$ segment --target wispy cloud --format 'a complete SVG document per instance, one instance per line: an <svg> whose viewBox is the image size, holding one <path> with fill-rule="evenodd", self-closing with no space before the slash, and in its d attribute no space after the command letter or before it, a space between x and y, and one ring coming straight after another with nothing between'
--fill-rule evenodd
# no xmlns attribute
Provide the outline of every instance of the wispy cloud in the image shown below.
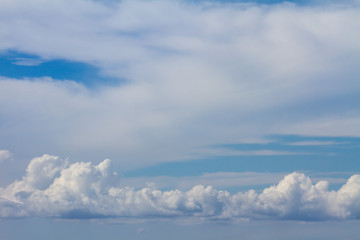
<svg viewBox="0 0 360 240"><path fill-rule="evenodd" d="M360 219L360 175L354 175L337 191L328 191L328 182L323 181L313 184L309 178L303 174L293 173L286 176L276 185L264 189L261 193L257 193L253 190L243 193L231 194L225 191L219 191L210 186L198 185L185 192L179 190L161 191L151 187L136 190L128 187L120 188L118 182L118 175L110 170L110 160L105 160L97 165L93 165L89 162L78 162L71 164L55 156L44 155L31 161L22 180L14 182L5 188L0 190L0 214L1 218L14 217L43 216L57 218L102 218L107 217L114 218L129 217L143 219L150 219L154 217L190 217L210 219L237 219L241 218L258 219L288 219L306 221L306 220L353 219Z"/></svg>
<svg viewBox="0 0 360 240"><path fill-rule="evenodd" d="M194 159L197 155L201 158L211 157L218 156L226 157L231 156L282 156L301 155L309 155L313 154L310 152L306 152L286 151L281 151L264 149L260 150L237 150L226 148L204 148L199 150L191 155Z"/></svg>
<svg viewBox="0 0 360 240"><path fill-rule="evenodd" d="M27 66L36 66L44 62L44 60L29 58L15 58L12 63L16 65Z"/></svg>
<svg viewBox="0 0 360 240"><path fill-rule="evenodd" d="M2 162L10 158L12 155L8 150L0 150L0 162Z"/></svg>
<svg viewBox="0 0 360 240"><path fill-rule="evenodd" d="M312 153L306 152L284 151L269 150L265 149L261 150L247 150L245 151L241 150L237 150L225 148L209 148L205 149L201 149L196 153L203 157L206 156L274 156L295 155L308 155Z"/></svg>
<svg viewBox="0 0 360 240"><path fill-rule="evenodd" d="M294 146L318 146L333 145L342 144L346 144L346 142L327 141L298 141L300 142L295 142L287 143L287 145Z"/></svg>

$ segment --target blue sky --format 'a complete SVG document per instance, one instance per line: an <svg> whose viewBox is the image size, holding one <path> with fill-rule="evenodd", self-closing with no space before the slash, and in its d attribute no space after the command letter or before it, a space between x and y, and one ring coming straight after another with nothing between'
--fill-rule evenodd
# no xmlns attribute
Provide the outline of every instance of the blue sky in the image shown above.
<svg viewBox="0 0 360 240"><path fill-rule="evenodd" d="M264 234L273 239L294 239L295 229L301 229L297 239L357 239L360 214L360 124L360 86L358 78L360 71L360 5L359 1L221 1L84 1L47 1L3 0L0 14L0 238L5 239L46 239L55 234L58 239L80 238L96 239L100 238L155 239L197 239L207 233L209 239L263 239ZM265 229L262 234L254 229Z"/></svg>
<svg viewBox="0 0 360 240"><path fill-rule="evenodd" d="M100 85L115 84L121 82L121 79L116 79L109 77L102 76L100 69L93 65L82 62L74 62L64 59L48 59L50 60L43 59L39 56L9 50L1 54L0 62L1 66L1 76L5 77L21 79L26 78L35 78L48 77L63 81L75 81L85 85L90 88L94 87L96 85Z"/></svg>
<svg viewBox="0 0 360 240"><path fill-rule="evenodd" d="M309 171L359 171L359 164L355 160L359 154L359 138L343 137L314 137L300 136L282 135L280 136L269 137L270 143L252 144L238 144L218 146L211 147L215 149L235 150L244 151L228 156L214 156L210 158L193 160L182 162L165 163L151 167L133 171L130 175L134 176L141 175L164 175L168 174L180 176L185 175L198 175L202 173L222 171L227 172L233 171L274 172ZM258 155L253 154L254 151L259 151ZM269 153L265 152L260 151L269 151Z"/></svg>

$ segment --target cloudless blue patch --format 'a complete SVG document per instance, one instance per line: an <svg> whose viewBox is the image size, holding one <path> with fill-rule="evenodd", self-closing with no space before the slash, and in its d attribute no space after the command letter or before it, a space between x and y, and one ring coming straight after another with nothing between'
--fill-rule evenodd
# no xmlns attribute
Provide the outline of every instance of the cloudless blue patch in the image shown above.
<svg viewBox="0 0 360 240"><path fill-rule="evenodd" d="M244 172L248 171L259 172L276 172L313 171L328 172L341 171L360 172L360 138L340 137L314 137L287 135L272 136L273 142L262 144L231 144L213 147L213 148L222 147L230 150L249 151L258 151L265 150L291 152L299 154L297 155L280 155L258 156L214 156L206 159L178 162L163 163L145 168L138 169L124 173L125 177L154 176L197 176L205 173L224 172ZM288 145L300 142L332 142L332 144L324 145L309 145L305 146L293 145Z"/></svg>
<svg viewBox="0 0 360 240"><path fill-rule="evenodd" d="M101 85L114 85L120 82L116 78L104 77L100 74L100 69L95 66L86 63L63 60L64 59L58 59L46 61L38 56L14 51L9 51L0 55L0 76L19 79L26 78L33 78L50 77L57 80L72 80L90 87Z"/></svg>

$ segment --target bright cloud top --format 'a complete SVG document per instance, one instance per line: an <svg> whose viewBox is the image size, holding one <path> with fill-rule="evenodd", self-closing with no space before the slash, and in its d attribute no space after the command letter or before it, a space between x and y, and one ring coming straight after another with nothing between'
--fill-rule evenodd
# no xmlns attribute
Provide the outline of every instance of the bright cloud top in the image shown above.
<svg viewBox="0 0 360 240"><path fill-rule="evenodd" d="M265 189L260 194L253 190L243 193L231 194L226 191L219 191L210 186L197 185L185 192L180 190L162 191L152 188L145 188L137 190L128 187L118 188L119 178L117 174L111 171L111 162L107 159L95 166L88 162L78 162L71 164L58 157L45 154L41 157L32 159L27 168L26 174L20 181L16 181L0 191L0 214L1 218L38 216L60 218L81 218L128 217L144 219L154 217L196 217L204 219L236 219L240 218L259 219L288 219L299 220L360 219L360 175L354 175L337 191L329 191L327 181L320 181L314 185L304 174L294 173L285 176L278 184Z"/></svg>

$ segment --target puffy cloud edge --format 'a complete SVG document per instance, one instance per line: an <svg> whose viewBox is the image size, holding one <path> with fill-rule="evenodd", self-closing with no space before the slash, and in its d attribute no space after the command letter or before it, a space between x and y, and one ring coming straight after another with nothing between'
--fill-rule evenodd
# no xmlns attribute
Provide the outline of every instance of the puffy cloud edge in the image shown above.
<svg viewBox="0 0 360 240"><path fill-rule="evenodd" d="M157 218L176 218L187 217L213 220L262 219L312 221L360 219L360 175L356 174L350 177L346 183L337 191L327 189L330 184L326 181L319 181L314 185L309 177L302 173L294 172L285 176L279 183L266 188L260 192L253 190L231 194L227 191L217 190L211 186L197 185L186 191L176 190L162 191L153 187L137 189L119 186L120 178L117 173L111 171L111 161L107 158L96 166L89 162L77 162L70 164L67 159L62 159L57 156L45 154L43 156L32 159L27 168L25 176L21 180L17 180L4 188L0 188L0 218L43 217L71 219L110 218L152 219Z"/></svg>

